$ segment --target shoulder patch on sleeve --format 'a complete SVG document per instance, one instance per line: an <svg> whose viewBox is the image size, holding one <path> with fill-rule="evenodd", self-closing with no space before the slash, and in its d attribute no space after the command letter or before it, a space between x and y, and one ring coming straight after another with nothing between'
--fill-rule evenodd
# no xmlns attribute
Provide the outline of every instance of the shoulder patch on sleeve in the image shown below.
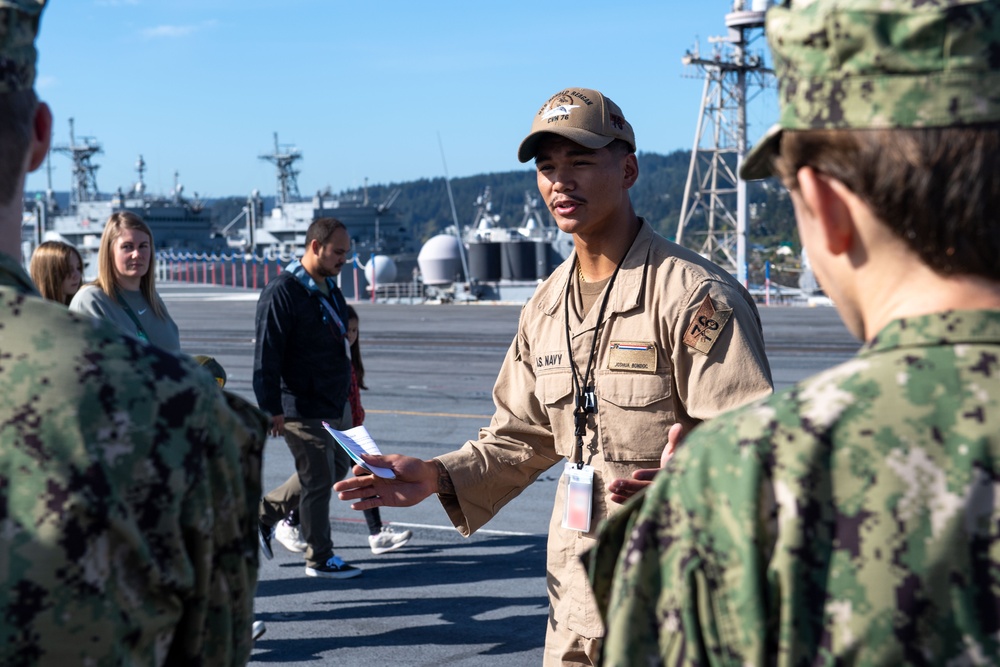
<svg viewBox="0 0 1000 667"><path fill-rule="evenodd" d="M706 295L698 310L688 323L682 340L684 344L703 354L709 354L716 341L732 316L732 309L721 309L717 308L710 296Z"/></svg>

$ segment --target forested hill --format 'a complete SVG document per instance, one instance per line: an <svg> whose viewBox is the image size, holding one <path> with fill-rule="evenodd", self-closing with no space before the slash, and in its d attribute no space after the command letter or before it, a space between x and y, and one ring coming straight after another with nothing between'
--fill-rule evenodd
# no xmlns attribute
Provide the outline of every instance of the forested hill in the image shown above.
<svg viewBox="0 0 1000 667"><path fill-rule="evenodd" d="M691 151L677 151L667 155L639 152L640 177L630 192L636 213L646 218L665 237L672 239L676 236L690 162ZM539 213L544 220L551 221L544 204L539 199L534 168L526 167L521 170L453 178L451 184L457 217L464 228L474 222L478 200L488 186L491 194L491 213L499 216L500 226L519 226L525 215L526 197L537 201ZM391 201L391 209L402 222L410 226L419 245L454 223L445 180L440 177L400 183L368 185L368 198L374 205ZM771 252L781 243L791 244L797 252L798 241L791 204L783 188L774 180L749 184L748 194L750 205L749 239L751 247L757 249L757 260L772 259ZM207 202L212 207L214 223L221 228L238 216L246 202L245 196L222 198ZM706 229L703 215L694 219L685 231L685 241L688 246L698 239L697 231ZM361 199L364 194L360 189L336 193L342 198ZM264 196L264 210L270 210L274 202L272 197ZM731 209L735 216L735 195L731 195ZM398 195L392 200L393 193L398 190Z"/></svg>
<svg viewBox="0 0 1000 667"><path fill-rule="evenodd" d="M668 155L652 153L638 153L640 176L631 193L634 208L666 237L673 238L676 234L690 162L691 151L677 151ZM503 225L519 225L525 215L526 196L539 199L534 168L522 170L478 175L452 179L451 186L458 218L463 226L471 224L476 214L476 202L487 186L491 189L492 213L498 214ZM454 223L444 177L368 187L368 197L375 203L387 201L397 188L399 193L391 207L401 221L411 225L415 236L422 242ZM776 182L750 183L749 198L751 206L750 243L766 247L789 241L797 248L798 243L791 203ZM538 202L542 215L546 215L544 203ZM342 194L359 195L358 190Z"/></svg>

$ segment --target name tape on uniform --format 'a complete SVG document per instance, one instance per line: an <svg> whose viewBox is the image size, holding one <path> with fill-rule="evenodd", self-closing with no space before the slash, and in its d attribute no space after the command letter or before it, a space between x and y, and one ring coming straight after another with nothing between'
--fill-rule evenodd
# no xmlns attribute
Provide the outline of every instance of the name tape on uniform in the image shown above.
<svg viewBox="0 0 1000 667"><path fill-rule="evenodd" d="M612 370L647 373L655 373L657 369L657 357L655 344L647 342L612 341L609 354L608 369Z"/></svg>

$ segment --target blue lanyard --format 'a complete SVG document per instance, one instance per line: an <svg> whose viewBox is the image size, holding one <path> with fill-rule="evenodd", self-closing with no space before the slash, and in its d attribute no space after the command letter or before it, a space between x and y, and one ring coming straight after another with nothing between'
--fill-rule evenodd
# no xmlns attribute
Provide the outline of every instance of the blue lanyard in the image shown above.
<svg viewBox="0 0 1000 667"><path fill-rule="evenodd" d="M333 298L331 290L331 295L328 297L320 293L320 299L321 303L336 324L340 332L341 336L346 336L346 327L344 324L342 319L336 311L331 302Z"/></svg>

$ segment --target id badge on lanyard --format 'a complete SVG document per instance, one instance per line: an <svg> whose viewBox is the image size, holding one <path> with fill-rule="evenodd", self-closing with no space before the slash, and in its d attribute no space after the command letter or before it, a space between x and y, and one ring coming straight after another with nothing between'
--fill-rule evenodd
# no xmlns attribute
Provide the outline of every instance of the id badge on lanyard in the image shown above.
<svg viewBox="0 0 1000 667"><path fill-rule="evenodd" d="M566 498L562 523L563 528L589 533L592 519L593 480L594 474L594 466L586 465L580 466L571 462L566 462L563 475L566 479Z"/></svg>

